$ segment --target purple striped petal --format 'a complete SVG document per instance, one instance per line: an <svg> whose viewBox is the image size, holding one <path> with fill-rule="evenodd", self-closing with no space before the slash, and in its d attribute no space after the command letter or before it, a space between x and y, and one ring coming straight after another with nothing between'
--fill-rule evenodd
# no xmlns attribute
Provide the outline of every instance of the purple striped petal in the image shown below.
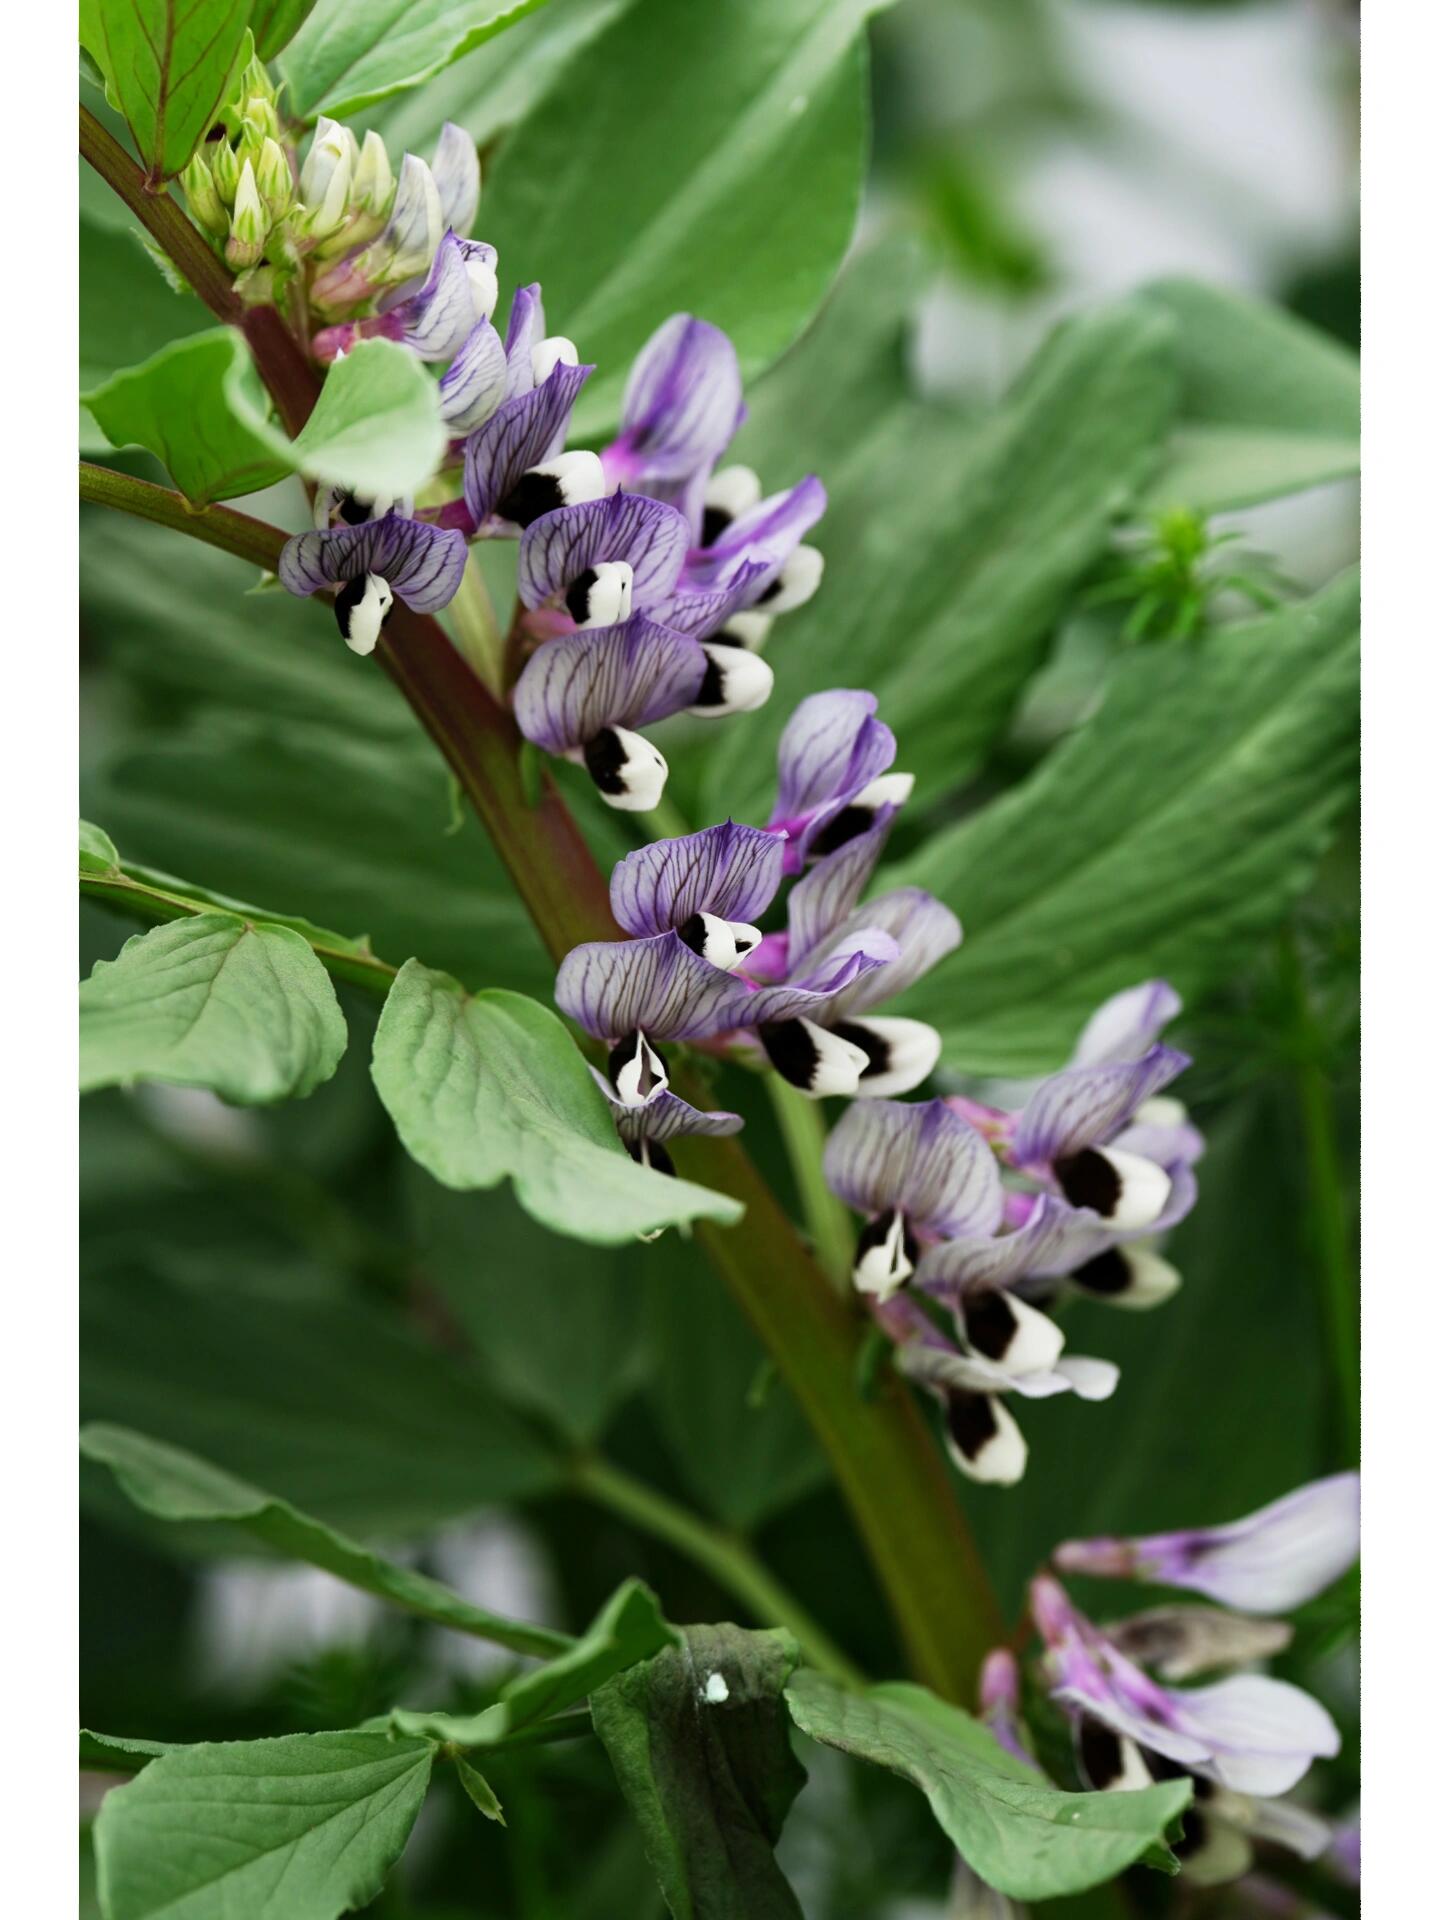
<svg viewBox="0 0 1440 1920"><path fill-rule="evenodd" d="M1031 1096L1016 1126L1013 1151L1018 1166L1042 1167L1087 1147L1108 1144L1124 1128L1142 1102L1168 1084L1191 1063L1187 1056L1158 1044L1139 1060L1104 1066L1068 1068L1042 1082Z"/></svg>
<svg viewBox="0 0 1440 1920"><path fill-rule="evenodd" d="M830 1012L839 996L863 976L890 965L898 958L898 949L890 936L877 929L861 929L802 977L786 983L755 988L738 1008L737 1025L776 1024L797 1018L821 1020Z"/></svg>
<svg viewBox="0 0 1440 1920"><path fill-rule="evenodd" d="M403 318L404 328L401 338L420 359L428 361L448 361L459 351L476 322L475 307L461 245L454 232L447 231L442 239L422 288L392 312L390 319Z"/></svg>
<svg viewBox="0 0 1440 1920"><path fill-rule="evenodd" d="M517 585L523 604L533 609L564 590L584 572L600 563L624 562L632 568L632 605L643 612L670 596L682 566L689 536L685 519L676 509L638 495L619 493L542 515L525 530L520 543Z"/></svg>
<svg viewBox="0 0 1440 1920"><path fill-rule="evenodd" d="M477 213L480 195L480 167L475 141L461 128L448 120L442 128L431 167L446 224L458 235L468 235Z"/></svg>
<svg viewBox="0 0 1440 1920"><path fill-rule="evenodd" d="M1173 988L1163 980L1152 980L1120 992L1102 1004L1090 1018L1077 1043L1070 1064L1075 1067L1110 1065L1138 1058L1154 1045L1162 1029L1181 1011L1182 1001Z"/></svg>
<svg viewBox="0 0 1440 1920"><path fill-rule="evenodd" d="M518 288L513 296L504 344L508 371L507 398L530 392L534 385L532 355L533 348L545 337L545 318L540 283Z"/></svg>
<svg viewBox="0 0 1440 1920"><path fill-rule="evenodd" d="M557 365L540 388L526 389L503 403L466 442L464 466L464 498L476 526L484 522L526 471L546 460L566 432L574 403L594 366L574 366Z"/></svg>
<svg viewBox="0 0 1440 1920"><path fill-rule="evenodd" d="M883 850L897 809L883 806L876 815L874 825L816 863L797 883L787 899L788 952L792 966L803 965L849 918L871 876Z"/></svg>
<svg viewBox="0 0 1440 1920"><path fill-rule="evenodd" d="M619 439L602 455L608 472L622 483L650 480L683 481L713 465L728 445L744 415L740 370L733 345L720 328L681 312L664 321L637 355L626 387Z"/></svg>
<svg viewBox="0 0 1440 1920"><path fill-rule="evenodd" d="M1235 1523L1123 1540L1107 1538L1066 1543L1056 1551L1056 1564L1075 1571L1140 1578L1150 1582L1197 1591L1232 1607L1265 1614L1285 1612L1304 1604L1333 1583L1358 1557L1360 1541L1360 1475L1350 1472L1313 1482Z"/></svg>
<svg viewBox="0 0 1440 1920"><path fill-rule="evenodd" d="M682 1136L725 1137L740 1131L745 1123L740 1115L721 1110L699 1111L666 1088L659 1088L640 1106L627 1105L618 1099L608 1080L592 1065L591 1072L609 1105L621 1138L628 1143L643 1140L659 1142Z"/></svg>
<svg viewBox="0 0 1440 1920"><path fill-rule="evenodd" d="M439 383L440 413L453 436L469 435L494 413L506 395L507 370L503 344L489 321L479 321L471 329Z"/></svg>
<svg viewBox="0 0 1440 1920"><path fill-rule="evenodd" d="M831 1133L824 1153L824 1172L828 1187L856 1211L869 1216L895 1207L912 1223L938 1234L993 1233L1002 1218L1003 1198L998 1163L980 1133L938 1100L915 1105L875 1099L848 1107Z"/></svg>
<svg viewBox="0 0 1440 1920"><path fill-rule="evenodd" d="M692 952L675 932L668 932L650 939L581 945L568 954L558 970L554 996L558 1007L594 1037L613 1042L639 1030L655 1041L707 1036L733 1026L732 1010L736 995L736 981Z"/></svg>
<svg viewBox="0 0 1440 1920"><path fill-rule="evenodd" d="M765 569L758 564L741 564L727 584L704 591L679 591L656 609L656 617L678 630L704 640L721 631L732 614L744 608L752 597L751 590Z"/></svg>
<svg viewBox="0 0 1440 1920"><path fill-rule="evenodd" d="M851 916L851 924L858 921L889 934L897 946L898 958L881 974L857 981L841 1002L844 1013L861 1013L900 995L961 943L963 929L951 909L921 888L901 888L866 903ZM848 936L849 928L842 930L842 937Z"/></svg>
<svg viewBox="0 0 1440 1920"><path fill-rule="evenodd" d="M605 727L636 728L680 711L693 702L704 676L706 660L697 642L637 615L614 627L582 631L543 644L527 663L514 692L514 711L523 735L549 752L561 755L583 746Z"/></svg>
<svg viewBox="0 0 1440 1920"><path fill-rule="evenodd" d="M826 491L817 477L811 475L791 489L770 496L730 522L719 540L711 547L692 553L687 570L687 582L697 588L711 587L740 561L757 564L763 569L752 591L751 603L760 599L782 570L807 531L823 516L827 503Z"/></svg>
<svg viewBox="0 0 1440 1920"><path fill-rule="evenodd" d="M381 575L404 602L418 612L433 613L448 604L458 589L466 562L467 544L464 534L391 514L378 521L314 531L291 538L283 549L277 576L291 593L307 595L368 573Z"/></svg>
<svg viewBox="0 0 1440 1920"><path fill-rule="evenodd" d="M731 821L685 837L658 841L629 854L616 864L610 882L610 899L617 921L630 934L648 936L681 927L694 915L707 912L726 920L753 921L769 906L781 882L784 842L779 836Z"/></svg>
<svg viewBox="0 0 1440 1920"><path fill-rule="evenodd" d="M951 1294L986 1287L1005 1287L1030 1275L1063 1271L1093 1256L1114 1240L1092 1212L1074 1209L1055 1196L1042 1195L1023 1226L999 1237L958 1236L925 1251L917 1268L916 1283L927 1289Z"/></svg>
<svg viewBox="0 0 1440 1920"><path fill-rule="evenodd" d="M801 823L807 843L820 826L893 763L897 744L889 727L874 717L878 703L873 693L855 690L835 690L813 695L801 702L784 729L778 748L779 774L776 806L769 824L773 827Z"/></svg>

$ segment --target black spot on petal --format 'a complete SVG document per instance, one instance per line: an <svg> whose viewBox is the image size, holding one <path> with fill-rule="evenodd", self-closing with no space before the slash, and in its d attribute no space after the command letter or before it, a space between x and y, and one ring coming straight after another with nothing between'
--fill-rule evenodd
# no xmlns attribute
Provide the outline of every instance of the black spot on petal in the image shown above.
<svg viewBox="0 0 1440 1920"><path fill-rule="evenodd" d="M559 479L555 475L532 471L525 472L497 505L494 512L500 517L526 528L543 515L567 504Z"/></svg>
<svg viewBox="0 0 1440 1920"><path fill-rule="evenodd" d="M815 860L838 849L864 832L873 824L874 814L871 808L851 805L842 809L821 831L812 842L809 851L810 860Z"/></svg>
<svg viewBox="0 0 1440 1920"><path fill-rule="evenodd" d="M745 649L745 642L734 634L724 629L707 637L706 645L719 645L734 648Z"/></svg>
<svg viewBox="0 0 1440 1920"><path fill-rule="evenodd" d="M777 575L775 579L761 592L754 604L758 606L763 606L777 597L783 589L783 575Z"/></svg>
<svg viewBox="0 0 1440 1920"><path fill-rule="evenodd" d="M584 746L585 765L594 783L602 793L618 794L625 791L623 772L627 762L623 746L613 728L605 728Z"/></svg>
<svg viewBox="0 0 1440 1920"><path fill-rule="evenodd" d="M706 929L704 919L699 912L689 917L685 923L677 929L678 935L684 943L699 956L704 957L706 942Z"/></svg>
<svg viewBox="0 0 1440 1920"><path fill-rule="evenodd" d="M1104 1217L1111 1216L1122 1193L1120 1176L1108 1158L1093 1148L1083 1148L1078 1153L1054 1161L1054 1172L1066 1198L1075 1206L1092 1208Z"/></svg>
<svg viewBox="0 0 1440 1920"><path fill-rule="evenodd" d="M989 1396L951 1388L946 1394L945 1421L949 1436L966 1460L975 1461L988 1443L998 1433L998 1422Z"/></svg>
<svg viewBox="0 0 1440 1920"><path fill-rule="evenodd" d="M711 506L703 508L700 545L705 548L711 547L721 538L732 522L733 516L723 508Z"/></svg>
<svg viewBox="0 0 1440 1920"><path fill-rule="evenodd" d="M1069 1277L1073 1283L1090 1293L1104 1297L1114 1297L1130 1289L1132 1275L1129 1263L1120 1248L1113 1248L1100 1253L1073 1271Z"/></svg>
<svg viewBox="0 0 1440 1920"><path fill-rule="evenodd" d="M964 1303L964 1318L966 1337L974 1348L989 1359L997 1360L1004 1354L1014 1337L1017 1323L1013 1309L1003 1293L996 1288L984 1288L966 1296Z"/></svg>
<svg viewBox="0 0 1440 1920"><path fill-rule="evenodd" d="M716 707L724 705L726 697L725 690L725 672L721 663L708 656L704 677L692 705L699 707Z"/></svg>
<svg viewBox="0 0 1440 1920"><path fill-rule="evenodd" d="M348 639L352 614L363 598L366 590L366 576L362 574L353 579L346 581L337 594L334 605L337 622L342 636Z"/></svg>
<svg viewBox="0 0 1440 1920"><path fill-rule="evenodd" d="M799 1020L786 1022L762 1024L757 1028L757 1034L772 1065L788 1082L806 1091L813 1085L819 1061L818 1049L811 1035Z"/></svg>
<svg viewBox="0 0 1440 1920"><path fill-rule="evenodd" d="M607 1068L612 1085L618 1085L619 1076L624 1067L636 1058L640 1051L640 1037L638 1033L632 1032L618 1041L608 1055ZM647 1040L646 1047L668 1079L668 1063L660 1050ZM639 1089L642 1097L651 1091L657 1083L647 1075Z"/></svg>
<svg viewBox="0 0 1440 1920"><path fill-rule="evenodd" d="M626 1142L631 1158L641 1165L647 1164L653 1170L674 1178L676 1170L673 1160L664 1145L655 1140L641 1141Z"/></svg>
<svg viewBox="0 0 1440 1920"><path fill-rule="evenodd" d="M1083 1776L1094 1791L1103 1791L1122 1777L1124 1770L1124 1757L1120 1739L1111 1729L1088 1715L1081 1719L1077 1733L1078 1755Z"/></svg>
<svg viewBox="0 0 1440 1920"><path fill-rule="evenodd" d="M858 1266L867 1252L883 1246L893 1227L896 1211L892 1208L884 1211L867 1222L857 1239L854 1265ZM919 1245L907 1227L902 1227L901 1251L912 1268L919 1259Z"/></svg>
<svg viewBox="0 0 1440 1920"><path fill-rule="evenodd" d="M856 1046L866 1055L867 1063L861 1074L862 1079L888 1071L891 1063L892 1050L889 1042L873 1029L864 1024L840 1021L832 1024L829 1031Z"/></svg>
<svg viewBox="0 0 1440 1920"><path fill-rule="evenodd" d="M599 576L594 568L586 568L569 586L564 596L566 608L578 625L585 621L589 613L589 595Z"/></svg>
<svg viewBox="0 0 1440 1920"><path fill-rule="evenodd" d="M353 493L345 492L337 504L340 519L345 524L353 526L363 524L369 520L372 509L372 503L358 499Z"/></svg>

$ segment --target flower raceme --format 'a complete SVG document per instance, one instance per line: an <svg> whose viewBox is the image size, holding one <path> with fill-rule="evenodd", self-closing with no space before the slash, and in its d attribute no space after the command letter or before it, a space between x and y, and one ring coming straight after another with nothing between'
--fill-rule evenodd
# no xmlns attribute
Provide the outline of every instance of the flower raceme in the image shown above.
<svg viewBox="0 0 1440 1920"><path fill-rule="evenodd" d="M1009 1113L961 1095L912 1107L896 1103L938 1067L940 1034L888 1006L962 941L951 909L919 888L869 889L895 819L914 787L870 692L835 688L802 699L780 736L775 803L763 828L728 823L640 848L617 865L610 895L626 940L580 946L560 966L556 1003L607 1051L600 1082L624 1146L643 1163L669 1171L668 1142L683 1134L734 1132L739 1116L698 1111L671 1089L668 1050L690 1041L771 1069L809 1098L856 1098L833 1135L825 1167L834 1190L863 1216L854 1277L906 1372L940 1401L951 1456L970 1477L1008 1485L1024 1471L1026 1446L1005 1400L1066 1392L1103 1399L1118 1378L1109 1363L1071 1355L1049 1307L1066 1286L1132 1307L1161 1300L1179 1280L1151 1243L1191 1205L1201 1140L1163 1090L1187 1062L1157 1038L1179 1003L1162 982L1107 1001L1085 1030L1070 1064ZM670 768L648 730L674 716L716 719L763 705L774 681L761 652L776 617L806 601L821 583L822 558L806 539L826 507L816 476L767 495L751 469L725 460L746 408L735 350L721 330L687 313L665 320L635 359L616 437L600 451L566 448L573 407L592 370L566 335L549 332L539 285L515 288L502 337L495 324L500 264L492 247L470 235L481 193L474 143L447 124L430 164L409 153L392 169L382 143L323 118L264 239L268 293L325 322L309 344L322 363L369 337L391 340L431 367L459 492L438 507L320 490L313 529L287 542L278 575L292 593L330 592L345 643L361 655L376 648L397 599L421 614L441 611L458 591L472 539L518 540L513 713L529 742L584 769L607 806L643 814L660 802ZM246 84L262 105L235 118L187 183L198 218L236 203L228 179L282 134L255 75ZM788 881L780 922L761 926Z"/></svg>
<svg viewBox="0 0 1440 1920"><path fill-rule="evenodd" d="M1195 1793L1178 1850L1186 1876L1205 1885L1229 1881L1249 1870L1255 1841L1273 1841L1313 1861L1327 1851L1332 1837L1326 1823L1285 1798L1315 1760L1336 1754L1340 1735L1325 1710L1300 1688L1262 1673L1233 1671L1283 1650L1291 1638L1288 1624L1211 1606L1169 1605L1098 1627L1078 1609L1055 1576L1042 1572L1030 1585L1030 1614L1043 1646L1042 1666L1047 1693L1069 1723L1082 1782L1094 1791L1130 1791L1167 1778L1190 1777ZM1311 1484L1236 1523L1128 1541L1067 1542L1053 1557L1061 1570L1154 1580L1272 1611L1297 1607L1323 1591L1354 1562L1359 1548L1359 1477L1352 1473ZM1028 1757L1018 1716L1019 1687L1010 1653L992 1654L982 1673L981 1707L998 1738ZM1204 1674L1208 1684L1189 1687L1166 1684Z"/></svg>

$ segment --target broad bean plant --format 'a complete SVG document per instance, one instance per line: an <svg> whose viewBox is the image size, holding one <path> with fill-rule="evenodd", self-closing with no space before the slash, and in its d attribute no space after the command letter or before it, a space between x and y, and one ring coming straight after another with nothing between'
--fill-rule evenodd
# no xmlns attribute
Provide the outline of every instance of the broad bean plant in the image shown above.
<svg viewBox="0 0 1440 1920"><path fill-rule="evenodd" d="M1176 280L1066 318L1010 391L963 408L921 394L901 347L930 259L877 219L851 249L866 146L863 0L382 5L376 0L82 0L84 607L109 692L93 724L79 870L93 965L80 993L88 1152L84 1484L118 1632L88 1695L122 1727L81 1735L103 1920L658 1914L701 1920L923 1911L1002 1917L1063 1894L1110 1913L1304 1912L1353 1899L1354 1277L1337 1133L1335 927L1315 882L1353 791L1356 584L1343 574L1310 596L1225 551L1210 516L1336 478L1354 465L1354 369L1344 351L1258 301ZM195 1621L256 1653L243 1683L193 1666Z"/></svg>

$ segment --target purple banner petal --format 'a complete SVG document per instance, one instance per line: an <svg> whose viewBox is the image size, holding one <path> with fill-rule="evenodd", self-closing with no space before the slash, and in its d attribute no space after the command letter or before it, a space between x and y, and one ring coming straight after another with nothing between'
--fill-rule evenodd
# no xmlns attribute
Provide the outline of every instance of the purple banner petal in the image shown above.
<svg viewBox="0 0 1440 1920"><path fill-rule="evenodd" d="M562 442L576 398L594 367L557 365L541 387L526 390L505 401L466 443L464 466L464 497L476 526L485 521L526 471L549 458L558 440Z"/></svg>
<svg viewBox="0 0 1440 1920"><path fill-rule="evenodd" d="M542 515L525 530L520 543L517 584L521 600L532 609L567 589L581 574L601 563L626 563L632 568L632 604L637 611L649 611L672 594L690 537L685 519L676 509L639 495L616 494Z"/></svg>
<svg viewBox="0 0 1440 1920"><path fill-rule="evenodd" d="M507 369L503 345L494 327L486 320L473 325L439 384L440 413L453 436L469 435L495 412L506 396Z"/></svg>
<svg viewBox="0 0 1440 1920"><path fill-rule="evenodd" d="M286 543L277 569L280 580L292 593L306 595L371 572L386 579L396 594L417 612L435 612L447 605L457 591L464 571L468 544L463 533L390 514L381 520L298 535Z"/></svg>
<svg viewBox="0 0 1440 1920"><path fill-rule="evenodd" d="M1121 1131L1142 1102L1165 1086L1190 1064L1188 1056L1157 1044L1139 1060L1106 1066L1068 1068L1042 1082L1031 1095L1015 1129L1014 1146L1015 1163L1023 1167L1040 1167L1088 1147L1108 1144Z"/></svg>
<svg viewBox="0 0 1440 1920"><path fill-rule="evenodd" d="M696 696L707 665L698 643L637 615L615 627L582 631L543 644L526 665L515 688L514 709L522 734L551 753L562 754L589 743L604 727L635 728L683 710Z"/></svg>
<svg viewBox="0 0 1440 1920"><path fill-rule="evenodd" d="M530 392L534 385L532 354L534 348L545 336L545 316L540 284L533 283L517 289L513 297L505 337L505 350L508 370L507 398Z"/></svg>
<svg viewBox="0 0 1440 1920"><path fill-rule="evenodd" d="M878 703L872 693L856 690L835 690L813 695L801 702L784 729L778 748L779 773L777 799L770 826L787 826L796 821L805 822L807 835L813 834L819 809L837 810L893 764L896 746L892 730L874 717Z"/></svg>
<svg viewBox="0 0 1440 1920"><path fill-rule="evenodd" d="M728 822L685 837L658 841L629 854L616 864L610 882L610 901L618 923L632 935L649 936L680 927L695 914L709 913L726 920L753 921L769 906L781 882L784 839L763 830Z"/></svg>
<svg viewBox="0 0 1440 1920"><path fill-rule="evenodd" d="M444 221L458 236L468 235L474 222L480 198L480 168L475 142L467 132L448 120L442 127L431 168L439 196Z"/></svg>
<svg viewBox="0 0 1440 1920"><path fill-rule="evenodd" d="M581 945L566 956L557 973L555 999L558 1006L591 1035L612 1042L638 1030L654 1041L708 1036L736 1024L731 1016L738 983L691 951L674 931L649 939Z"/></svg>
<svg viewBox="0 0 1440 1920"><path fill-rule="evenodd" d="M893 963L899 953L890 937L878 929L863 929L807 973L794 981L754 989L739 1010L743 1018L735 1023L749 1026L778 1023L797 1018L823 1021L843 992L862 976Z"/></svg>
<svg viewBox="0 0 1440 1920"><path fill-rule="evenodd" d="M768 497L730 522L719 540L711 547L692 553L687 569L687 583L699 589L714 586L740 561L758 564L762 569L751 597L758 600L780 572L808 530L823 516L827 503L826 491L817 477L811 475L795 487Z"/></svg>
<svg viewBox="0 0 1440 1920"><path fill-rule="evenodd" d="M858 1212L869 1216L896 1207L914 1225L943 1235L993 1233L1002 1218L1003 1196L998 1165L982 1135L937 1099L920 1105L873 1099L847 1108L828 1138L824 1158L825 1178L832 1191Z"/></svg>
<svg viewBox="0 0 1440 1920"><path fill-rule="evenodd" d="M734 347L720 328L681 312L664 321L637 355L625 390L619 439L605 454L607 469L623 480L683 481L713 464L728 445L744 415L741 378Z"/></svg>
<svg viewBox="0 0 1440 1920"><path fill-rule="evenodd" d="M732 614L745 607L753 596L751 590L763 572L762 566L747 563L742 565L726 584L704 591L679 591L655 609L656 616L677 630L689 633L700 639L708 638L722 630Z"/></svg>
<svg viewBox="0 0 1440 1920"><path fill-rule="evenodd" d="M438 248L423 287L395 311L404 317L404 342L420 359L433 362L448 361L459 352L477 319L471 285L460 243L454 233L447 230Z"/></svg>
<svg viewBox="0 0 1440 1920"><path fill-rule="evenodd" d="M1097 1009L1083 1030L1070 1061L1071 1066L1096 1066L1116 1064L1139 1058L1154 1045L1161 1031L1182 1009L1179 994L1164 980L1152 980L1114 995Z"/></svg>
<svg viewBox="0 0 1440 1920"><path fill-rule="evenodd" d="M844 925L867 885L886 842L896 809L886 806L877 813L874 825L816 863L797 883L786 901L790 964L799 967Z"/></svg>
<svg viewBox="0 0 1440 1920"><path fill-rule="evenodd" d="M961 1235L926 1250L917 1269L917 1284L928 1290L958 1292L985 1287L1003 1287L1031 1275L1064 1272L1109 1246L1114 1238L1092 1212L1074 1209L1058 1197L1043 1195L1022 1227L997 1237Z"/></svg>
<svg viewBox="0 0 1440 1920"><path fill-rule="evenodd" d="M898 948L898 958L881 974L858 981L845 996L841 1008L846 1013L861 1013L900 995L961 943L962 931L958 919L948 907L921 888L900 888L863 904L851 918L889 934Z"/></svg>

